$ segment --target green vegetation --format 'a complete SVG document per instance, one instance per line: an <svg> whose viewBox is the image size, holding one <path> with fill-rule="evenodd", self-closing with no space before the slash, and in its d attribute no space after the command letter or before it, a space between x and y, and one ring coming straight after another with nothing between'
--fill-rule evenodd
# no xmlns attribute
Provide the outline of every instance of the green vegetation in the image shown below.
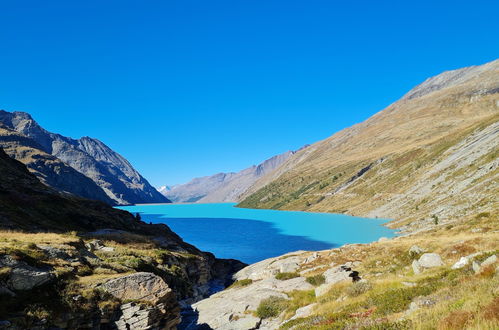
<svg viewBox="0 0 499 330"><path fill-rule="evenodd" d="M324 275L320 274L312 276L306 278L306 281L311 284L315 286L318 286L325 283L325 279Z"/></svg>
<svg viewBox="0 0 499 330"><path fill-rule="evenodd" d="M286 299L279 297L273 296L268 298L261 301L257 309L256 313L257 317L264 319L267 318L276 317L287 308L288 304Z"/></svg>
<svg viewBox="0 0 499 330"><path fill-rule="evenodd" d="M298 273L294 272L280 272L276 274L275 277L278 280L283 280L283 281L299 277L301 276Z"/></svg>
<svg viewBox="0 0 499 330"><path fill-rule="evenodd" d="M238 280L233 283L229 288L231 288L244 287L252 284L253 282L253 280L251 279L244 279L242 280Z"/></svg>

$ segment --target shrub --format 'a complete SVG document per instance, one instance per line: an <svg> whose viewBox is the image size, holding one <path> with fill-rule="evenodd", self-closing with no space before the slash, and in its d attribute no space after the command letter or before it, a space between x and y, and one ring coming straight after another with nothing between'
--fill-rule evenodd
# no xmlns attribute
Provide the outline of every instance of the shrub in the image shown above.
<svg viewBox="0 0 499 330"><path fill-rule="evenodd" d="M298 273L294 272L281 272L276 274L275 278L279 280L287 280L299 277L301 276Z"/></svg>
<svg viewBox="0 0 499 330"><path fill-rule="evenodd" d="M268 298L261 301L257 309L256 313L257 317L264 319L266 318L277 317L280 313L286 309L288 303L286 299L279 297L273 296Z"/></svg>
<svg viewBox="0 0 499 330"><path fill-rule="evenodd" d="M437 284L433 283L429 283L425 286L421 286L408 288L399 288L389 289L375 295L370 296L367 301L369 305L376 306L376 314L384 316L394 313L397 313L406 310L413 299L418 296L425 296L430 294L437 288Z"/></svg>
<svg viewBox="0 0 499 330"><path fill-rule="evenodd" d="M462 329L466 328L467 324L473 319L473 315L471 312L465 311L455 311L453 312L452 312L446 317L440 321L438 325L438 329Z"/></svg>
<svg viewBox="0 0 499 330"><path fill-rule="evenodd" d="M489 218L490 216L490 212L482 212L478 214L474 217L477 219L485 218Z"/></svg>
<svg viewBox="0 0 499 330"><path fill-rule="evenodd" d="M368 282L364 281L359 281L361 282L356 282L354 283L346 289L346 291L348 295L354 297L359 296L363 294L372 289L372 285Z"/></svg>
<svg viewBox="0 0 499 330"><path fill-rule="evenodd" d="M496 297L492 302L483 309L483 317L488 320L499 320L499 297Z"/></svg>
<svg viewBox="0 0 499 330"><path fill-rule="evenodd" d="M312 285L317 286L318 286L325 283L325 279L324 275L320 274L319 275L311 276L306 278L306 281Z"/></svg>
<svg viewBox="0 0 499 330"><path fill-rule="evenodd" d="M239 280L234 282L230 287L231 288L240 287L244 287L252 284L253 282L253 280L251 279L242 279L244 280Z"/></svg>

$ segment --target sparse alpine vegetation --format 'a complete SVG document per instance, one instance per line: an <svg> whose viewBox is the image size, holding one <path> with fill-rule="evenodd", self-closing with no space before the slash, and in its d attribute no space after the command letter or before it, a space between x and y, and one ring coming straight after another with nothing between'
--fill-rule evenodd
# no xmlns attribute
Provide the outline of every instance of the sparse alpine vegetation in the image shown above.
<svg viewBox="0 0 499 330"><path fill-rule="evenodd" d="M499 59L483 65L444 73L425 82L410 91L406 96L364 122L346 129L295 154L275 171L260 179L245 195L239 207L314 211L351 214L361 216L396 219L390 226L410 232L454 221L460 217L494 210L498 204L499 148ZM435 81L444 82L435 86Z"/></svg>

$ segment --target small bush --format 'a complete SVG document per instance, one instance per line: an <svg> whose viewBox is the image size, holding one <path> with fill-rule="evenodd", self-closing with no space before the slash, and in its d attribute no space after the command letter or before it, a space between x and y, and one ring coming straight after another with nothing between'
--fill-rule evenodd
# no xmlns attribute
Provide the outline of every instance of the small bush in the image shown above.
<svg viewBox="0 0 499 330"><path fill-rule="evenodd" d="M492 302L483 309L483 317L488 320L499 320L499 297L496 297Z"/></svg>
<svg viewBox="0 0 499 330"><path fill-rule="evenodd" d="M77 267L77 272L76 272L78 276L88 276L93 274L93 269L87 265L84 265L84 264Z"/></svg>
<svg viewBox="0 0 499 330"><path fill-rule="evenodd" d="M477 219L488 218L490 217L490 212L482 212L478 214L474 217Z"/></svg>
<svg viewBox="0 0 499 330"><path fill-rule="evenodd" d="M250 285L254 282L253 281L252 279L242 279L244 280L239 280L234 282L230 287L230 288L243 287Z"/></svg>
<svg viewBox="0 0 499 330"><path fill-rule="evenodd" d="M314 286L318 286L323 284L325 283L325 279L324 275L320 274L319 275L311 276L306 278L306 281L312 285Z"/></svg>
<svg viewBox="0 0 499 330"><path fill-rule="evenodd" d="M368 282L363 281L359 282L354 283L346 289L346 293L350 296L354 297L359 296L363 294L372 289L372 285Z"/></svg>
<svg viewBox="0 0 499 330"><path fill-rule="evenodd" d="M449 329L465 329L469 323L473 318L473 313L466 311L453 311L446 317L440 321L438 325L438 329L444 330Z"/></svg>
<svg viewBox="0 0 499 330"><path fill-rule="evenodd" d="M286 299L274 296L272 296L260 302L256 312L257 317L264 319L267 318L277 317L280 313L286 309L288 303Z"/></svg>
<svg viewBox="0 0 499 330"><path fill-rule="evenodd" d="M277 273L275 277L276 279L281 280L287 280L299 277L301 276L298 273L294 272L283 272L281 273Z"/></svg>

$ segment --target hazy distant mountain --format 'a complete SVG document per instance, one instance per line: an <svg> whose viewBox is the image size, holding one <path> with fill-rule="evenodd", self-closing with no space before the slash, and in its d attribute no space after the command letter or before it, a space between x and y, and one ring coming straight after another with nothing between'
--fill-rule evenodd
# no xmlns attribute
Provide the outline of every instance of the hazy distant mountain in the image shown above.
<svg viewBox="0 0 499 330"><path fill-rule="evenodd" d="M77 171L89 178L99 186L111 200L118 204L149 203L166 203L170 201L152 187L131 165L127 160L100 141L96 139L85 137L77 140L47 131L35 122L29 114L22 112L9 112L0 110L0 122L8 129L15 131L37 143L37 149L57 158ZM57 189L72 192L79 195L83 195L71 189L61 189L60 185L51 184L51 181L41 180ZM65 176L60 181L67 180L62 186L70 186L72 179ZM103 199L98 196L83 194L86 198ZM23 162L23 157L16 158ZM26 162L29 168L34 167ZM10 154L15 154L11 149Z"/></svg>
<svg viewBox="0 0 499 330"><path fill-rule="evenodd" d="M194 179L188 183L170 187L164 186L160 188L160 192L174 202L197 202L204 203L227 202L235 202L239 200L239 196L245 192L254 182L264 175L273 171L287 159L296 152L289 150L288 152L275 156L258 165L254 165L237 173L219 173L214 175Z"/></svg>

